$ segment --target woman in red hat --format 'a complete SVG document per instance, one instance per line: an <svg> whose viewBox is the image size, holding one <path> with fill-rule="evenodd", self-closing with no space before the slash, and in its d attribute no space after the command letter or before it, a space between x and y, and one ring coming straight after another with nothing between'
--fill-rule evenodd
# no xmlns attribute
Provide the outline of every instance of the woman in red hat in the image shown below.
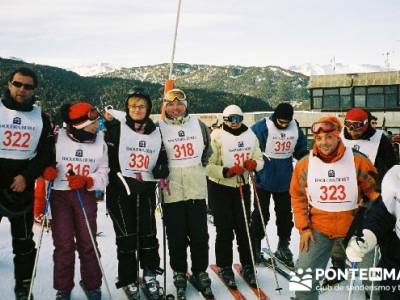
<svg viewBox="0 0 400 300"><path fill-rule="evenodd" d="M59 129L56 145L56 167L49 167L44 171L43 178L54 181L50 202L52 214L52 233L54 245L54 287L57 291L56 299L70 299L71 290L74 286L74 276L75 248L79 253L81 269L81 285L90 299L101 299L101 292L102 274L96 255L94 246L92 242L85 218L87 218L91 232L95 239L97 228L96 220L97 216L97 207L95 190L104 190L108 182L108 162L107 147L102 133L97 131L99 114L93 106L85 101L72 104L64 104L61 109L62 118L67 127ZM84 216L80 201L81 201L87 216Z"/></svg>

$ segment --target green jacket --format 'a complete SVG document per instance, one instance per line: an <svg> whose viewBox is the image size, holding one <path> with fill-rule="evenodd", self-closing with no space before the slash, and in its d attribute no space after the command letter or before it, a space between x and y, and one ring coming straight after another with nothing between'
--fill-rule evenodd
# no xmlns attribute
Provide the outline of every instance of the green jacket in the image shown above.
<svg viewBox="0 0 400 300"><path fill-rule="evenodd" d="M203 138L204 146L202 155L201 164L190 167L169 167L170 172L168 177L170 193L164 190L164 199L165 203L170 203L182 201L205 199L207 198L207 185L205 171L205 167L212 152L210 145L210 137L207 126L199 120L199 122ZM166 118L165 123L172 125L180 125L177 122ZM189 118L194 118L194 116L190 116L184 119L183 123L189 120Z"/></svg>
<svg viewBox="0 0 400 300"><path fill-rule="evenodd" d="M221 135L224 129L217 129L212 132L211 137L211 142L212 154L209 160L208 164L206 168L206 173L210 180L219 184L232 187L238 187L237 178L236 176L229 178L224 178L223 173L224 166L223 165L222 148ZM256 146L253 151L251 158L257 162L256 172L262 169L264 164L263 156L261 151L257 140ZM244 176L245 182L248 183L249 179L249 173L245 171Z"/></svg>

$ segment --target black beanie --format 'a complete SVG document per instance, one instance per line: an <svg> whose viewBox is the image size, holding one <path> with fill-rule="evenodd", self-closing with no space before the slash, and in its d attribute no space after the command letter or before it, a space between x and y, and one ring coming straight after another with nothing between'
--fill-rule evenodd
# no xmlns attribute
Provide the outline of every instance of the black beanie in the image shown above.
<svg viewBox="0 0 400 300"><path fill-rule="evenodd" d="M274 117L277 119L281 119L291 121L293 118L293 112L294 114L293 107L288 103L280 103L275 109L274 113Z"/></svg>

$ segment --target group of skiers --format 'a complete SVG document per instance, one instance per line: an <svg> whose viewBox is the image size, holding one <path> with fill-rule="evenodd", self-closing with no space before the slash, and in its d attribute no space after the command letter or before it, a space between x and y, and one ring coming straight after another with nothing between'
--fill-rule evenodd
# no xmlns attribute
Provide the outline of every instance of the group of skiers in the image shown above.
<svg viewBox="0 0 400 300"><path fill-rule="evenodd" d="M96 241L97 191L105 191L107 209L112 220L115 233L118 264L117 288L122 288L129 299L139 299L141 283L149 299L161 299L163 290L156 278L161 272L155 213L158 198L162 205L163 221L168 239L169 258L178 297L184 300L188 274L187 248L190 247L191 261L190 281L207 297L212 297L211 281L207 271L209 264L209 239L207 225L207 199L212 208L216 230L215 253L219 275L229 288L237 288L233 270L233 240L236 235L242 276L251 287L258 287L255 265L263 260L261 246L269 216L270 197L274 200L279 241L277 251L272 255L289 267L308 269L325 268L331 257L334 268L345 269L346 252L341 240L348 240L347 255L350 261L359 262L379 243L382 254L381 266L399 271L400 235L400 207L398 199L400 174L391 145L382 131L371 127L369 114L361 108L350 109L343 125L338 118L331 116L321 117L310 127L315 141L311 150L307 150L307 140L297 121L293 119L293 107L287 103L280 103L271 116L261 119L249 128L243 122L243 111L236 105L228 105L223 112L223 125L210 134L206 125L188 113L188 102L182 89L170 89L163 96L164 115L156 125L150 117L153 102L145 92L137 91L127 96L124 104L125 112L108 107L104 116L104 128L100 128L100 114L91 103L84 101L64 104L60 109L64 126L54 133L49 119L35 103L34 93L38 83L36 73L23 66L12 73L0 102L1 117L0 124L0 215L10 219L15 270L15 299L28 299L31 293L36 250L32 232L33 218L32 204L35 179L41 176L48 182L47 203L42 209L45 220L49 205L51 209L54 247L54 285L57 300L70 299L73 287L75 250L79 253L81 269L81 285L89 299L101 299L102 269ZM293 225L300 231L299 259L295 264L289 247ZM313 289L308 292L296 292L296 299L318 299L317 283L314 277ZM381 291L381 299L397 299L400 294L398 286L391 295ZM251 188L257 199L251 212ZM379 283L393 286L397 283L391 280ZM293 172L293 159L298 160Z"/></svg>

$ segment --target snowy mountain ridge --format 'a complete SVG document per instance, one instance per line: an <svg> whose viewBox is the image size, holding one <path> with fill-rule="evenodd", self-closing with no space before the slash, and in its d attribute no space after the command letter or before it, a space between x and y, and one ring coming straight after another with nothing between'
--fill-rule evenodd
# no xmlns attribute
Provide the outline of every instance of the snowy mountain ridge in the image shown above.
<svg viewBox="0 0 400 300"><path fill-rule="evenodd" d="M74 65L66 68L67 70L72 71L82 76L86 77L99 75L105 73L111 72L117 69L117 67L109 63L103 62L99 63L93 64L86 64Z"/></svg>
<svg viewBox="0 0 400 300"><path fill-rule="evenodd" d="M290 66L288 69L308 76L313 75L317 75L340 74L354 73L371 72L376 72L393 71L393 68L386 68L382 66L377 65L365 64L348 64L336 63L335 65L331 64L322 65L320 64L304 63L306 64Z"/></svg>
<svg viewBox="0 0 400 300"><path fill-rule="evenodd" d="M340 74L366 72L374 72L393 71L393 68L386 68L382 66L369 64L350 64L336 63L333 67L333 64L321 64L306 63L299 65L292 65L287 68L275 67L276 66L258 67L261 69L269 68L273 71L279 70L285 74L285 69L309 76L314 75ZM132 68L124 67L119 67L107 62L101 62L94 64L83 64L67 67L67 69L76 73L82 76L93 76L104 75L109 76L120 74L127 71L128 69L140 71L142 73L137 72L133 75L132 73L129 75L143 81L148 79L149 75L147 71L150 69L154 69L157 65L136 67ZM198 69L207 69L218 66L204 65L188 65L186 66L197 66ZM192 69L189 67L179 69L179 74L188 74ZM227 68L242 68L246 69L248 67L232 66L224 66ZM290 72L286 71L287 76L291 76ZM170 67L166 63L165 67ZM163 64L157 66L164 66Z"/></svg>

